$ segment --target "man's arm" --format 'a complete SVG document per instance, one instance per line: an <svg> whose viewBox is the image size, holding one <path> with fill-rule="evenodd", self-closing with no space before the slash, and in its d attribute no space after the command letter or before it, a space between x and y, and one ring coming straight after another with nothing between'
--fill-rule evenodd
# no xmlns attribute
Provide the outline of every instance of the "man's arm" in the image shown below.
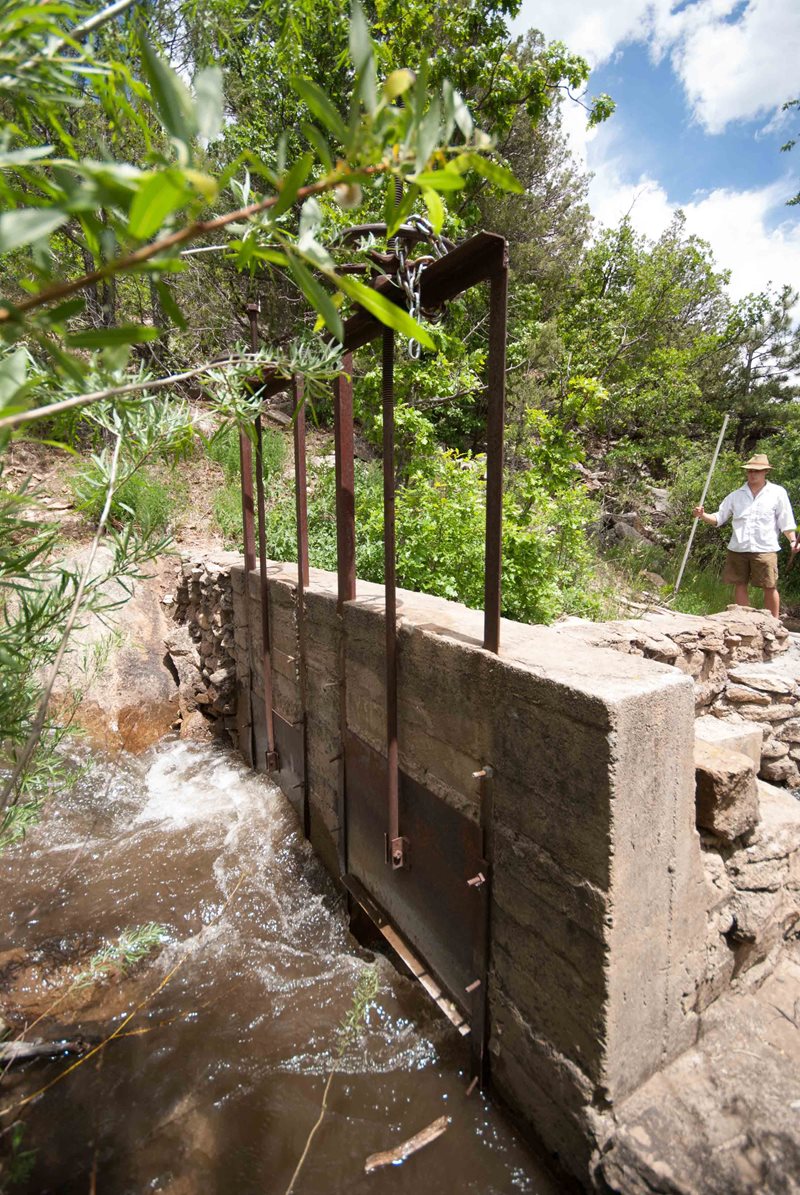
<svg viewBox="0 0 800 1195"><path fill-rule="evenodd" d="M703 505L700 505L693 508L693 516L712 526L722 526L727 520L732 512L733 494L729 494L723 500L718 510L719 511L707 513Z"/></svg>
<svg viewBox="0 0 800 1195"><path fill-rule="evenodd" d="M800 548L800 540L797 536L795 519L788 496L784 490L782 493L778 511L777 511L779 527L782 532L787 537L794 555Z"/></svg>

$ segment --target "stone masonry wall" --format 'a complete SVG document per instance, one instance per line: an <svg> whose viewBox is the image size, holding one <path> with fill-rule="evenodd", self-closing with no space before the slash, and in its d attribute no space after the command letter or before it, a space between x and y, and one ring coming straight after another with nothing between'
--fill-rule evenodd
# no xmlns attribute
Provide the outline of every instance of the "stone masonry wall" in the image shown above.
<svg viewBox="0 0 800 1195"><path fill-rule="evenodd" d="M790 636L783 624L764 611L731 606L721 613L707 617L656 612L639 619L600 623L568 618L553 629L575 640L670 664L692 677L695 689L695 709L698 717L708 714L727 720L755 722L764 729L759 775L771 782L800 788L800 656L792 663L784 659L790 649Z"/></svg>

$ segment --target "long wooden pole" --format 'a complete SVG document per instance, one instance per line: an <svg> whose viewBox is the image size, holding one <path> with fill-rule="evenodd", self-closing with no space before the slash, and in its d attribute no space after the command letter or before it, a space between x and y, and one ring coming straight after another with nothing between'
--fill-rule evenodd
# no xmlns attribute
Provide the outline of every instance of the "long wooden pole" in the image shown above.
<svg viewBox="0 0 800 1195"><path fill-rule="evenodd" d="M713 457L705 482L700 501L698 505L703 506L711 480L718 458L729 420L730 415L726 413L718 439ZM694 521L673 592L674 595L678 593L691 549L699 520L696 516Z"/></svg>

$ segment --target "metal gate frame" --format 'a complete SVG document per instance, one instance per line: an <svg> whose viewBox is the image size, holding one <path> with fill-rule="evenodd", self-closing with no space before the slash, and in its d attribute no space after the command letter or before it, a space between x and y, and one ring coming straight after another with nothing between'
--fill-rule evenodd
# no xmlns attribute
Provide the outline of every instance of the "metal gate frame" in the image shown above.
<svg viewBox="0 0 800 1195"><path fill-rule="evenodd" d="M334 424L337 546L337 607L341 622L340 652L339 863L342 881L384 932L394 919L409 938L422 940L420 951L461 1012L469 1014L474 1075L483 1087L488 1074L486 993L488 969L491 874L491 767L487 764L474 775L480 786L480 823L471 823L399 770L398 747L394 443L394 332L360 307L345 323L342 370L334 385ZM385 614L386 757L378 755L349 730L347 723L344 606L356 597L353 389L352 352L378 337L382 337ZM487 383L487 462L483 648L498 654L500 643L503 469L508 265L507 241L501 236L483 231L424 268L419 278L422 311L436 310L471 287L488 281L490 290ZM304 593L309 580L305 432L302 378L293 380L295 406L294 433L298 563L297 596L297 661L302 717L291 726L273 711L268 581L267 577L261 415L255 421L258 544L264 685L264 718L253 718L253 759L273 774L301 814L306 835L309 831ZM444 925L437 931L443 942L403 925L404 912L436 922L436 912L456 890L443 894L441 863L450 850L456 885L464 888L450 904L461 911L470 931L453 949ZM246 575L256 568L251 442L241 433L242 499ZM372 840L381 819L374 798L385 794L384 874L376 872L375 843L365 840L357 816L372 822ZM440 822L436 858L423 847L424 869L410 865L415 839L421 845L430 827ZM374 281L374 288L396 305L408 309L407 292L385 274ZM256 382L263 401L286 388L286 379L269 373ZM358 811L353 823L356 869L365 868L371 875L358 875L350 868L350 801ZM248 305L253 349L258 343L258 305ZM407 229L410 244L419 237L415 229Z"/></svg>

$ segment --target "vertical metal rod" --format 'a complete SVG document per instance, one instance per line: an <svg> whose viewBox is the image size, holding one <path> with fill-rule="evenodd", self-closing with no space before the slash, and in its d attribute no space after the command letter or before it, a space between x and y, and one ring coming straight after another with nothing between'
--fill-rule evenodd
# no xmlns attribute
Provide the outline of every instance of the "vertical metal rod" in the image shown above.
<svg viewBox="0 0 800 1195"><path fill-rule="evenodd" d="M352 381L352 353L345 353L343 360L343 372L335 382L334 410L337 539L338 605L341 614L343 602L354 599L356 590L355 554L354 450L353 402Z"/></svg>
<svg viewBox="0 0 800 1195"><path fill-rule="evenodd" d="M239 436L240 442L240 456L243 532L245 571L249 573L255 569L254 501L253 496L253 466L252 445L250 439L244 431L240 430Z"/></svg>
<svg viewBox="0 0 800 1195"><path fill-rule="evenodd" d="M261 614L263 692L267 746L265 764L267 771L275 770L277 763L274 728L269 605L269 591L267 571L264 476L263 463L263 431L262 418L260 414L255 418L257 515L259 571L259 583ZM258 349L258 324L259 304L251 303L246 307L250 321L251 347L254 352Z"/></svg>
<svg viewBox="0 0 800 1195"><path fill-rule="evenodd" d="M480 777L480 817L483 857L479 863L485 881L474 889L479 906L475 913L473 945L473 972L481 980L472 995L471 1030L471 1072L478 1080L481 1091L487 1087L489 1078L488 1022L488 1000L491 893L493 853L493 794L492 783L493 769L487 765L482 770Z"/></svg>
<svg viewBox="0 0 800 1195"><path fill-rule="evenodd" d="M305 617L305 591L309 583L306 448L306 426L304 396L304 380L299 374L293 377L293 391L295 408L293 433L294 447L298 574L296 612L298 671L303 741L303 829L306 838L310 838L310 807L308 777L307 690L306 634Z"/></svg>
<svg viewBox="0 0 800 1195"><path fill-rule="evenodd" d="M339 666L339 692L340 746L338 769L338 810L339 822L338 855L341 874L345 875L348 870L346 772L347 713L346 676L346 646L344 620L344 603L355 598L356 589L355 556L354 451L352 380L352 353L345 353L343 360L343 373L339 375L334 387L334 413L336 494L338 611L340 619Z"/></svg>
<svg viewBox="0 0 800 1195"><path fill-rule="evenodd" d="M490 297L488 377L487 464L484 622L484 648L495 653L499 652L500 631L502 547L502 523L505 385L508 267L507 249L503 263L493 274L490 280Z"/></svg>
<svg viewBox="0 0 800 1195"><path fill-rule="evenodd" d="M263 431L261 414L255 419L256 441L256 475L257 497L259 566L262 646L263 693L265 706L265 718L267 739L266 766L268 771L275 770L278 764L276 754L273 709L273 689L271 659L270 607L267 568L265 517L265 498L263 472Z"/></svg>
<svg viewBox="0 0 800 1195"><path fill-rule="evenodd" d="M301 375L295 375L293 385L295 409L294 420L295 503L296 507L298 578L298 582L303 590L309 585L309 559L308 536L306 446L306 420L304 398L304 381Z"/></svg>
<svg viewBox="0 0 800 1195"><path fill-rule="evenodd" d="M388 835L391 865L395 870L405 864L405 845L400 836L399 810L397 680L396 579L396 565L394 411L394 333L388 328L383 330L382 347L383 482L384 532L385 652L387 771L387 791Z"/></svg>

